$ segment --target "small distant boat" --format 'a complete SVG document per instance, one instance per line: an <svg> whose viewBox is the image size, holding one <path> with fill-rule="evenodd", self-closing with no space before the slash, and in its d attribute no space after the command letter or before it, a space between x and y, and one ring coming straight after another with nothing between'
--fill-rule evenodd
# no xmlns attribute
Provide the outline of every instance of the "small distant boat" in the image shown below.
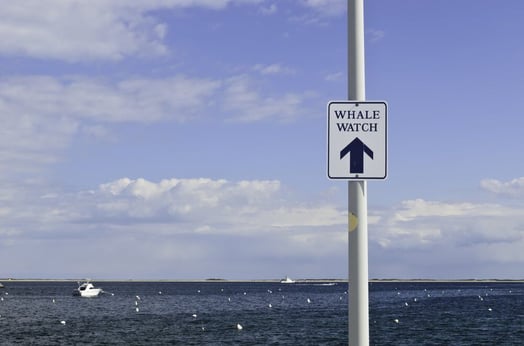
<svg viewBox="0 0 524 346"><path fill-rule="evenodd" d="M284 279L280 280L280 283L289 284L295 283L295 280L293 280L289 277L287 275Z"/></svg>
<svg viewBox="0 0 524 346"><path fill-rule="evenodd" d="M80 282L78 283L79 285L77 289L73 290L73 296L88 297L96 297L102 292L102 288L95 288L93 284L88 281L84 281L86 282Z"/></svg>

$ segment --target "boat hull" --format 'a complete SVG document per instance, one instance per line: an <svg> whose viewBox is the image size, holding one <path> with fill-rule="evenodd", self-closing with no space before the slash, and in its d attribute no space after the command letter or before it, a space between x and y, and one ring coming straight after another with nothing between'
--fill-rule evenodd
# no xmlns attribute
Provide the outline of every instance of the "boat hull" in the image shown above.
<svg viewBox="0 0 524 346"><path fill-rule="evenodd" d="M91 289L87 291L83 291L75 290L73 292L73 296L85 297L89 298L93 297L97 297L101 292L101 289Z"/></svg>

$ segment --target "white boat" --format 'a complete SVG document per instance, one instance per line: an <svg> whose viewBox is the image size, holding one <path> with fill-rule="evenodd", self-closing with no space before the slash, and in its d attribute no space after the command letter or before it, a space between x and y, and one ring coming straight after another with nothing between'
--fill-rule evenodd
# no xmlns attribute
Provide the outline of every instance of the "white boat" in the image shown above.
<svg viewBox="0 0 524 346"><path fill-rule="evenodd" d="M291 284L291 283L295 283L295 281L290 278L287 276L286 275L285 279L280 280L280 283Z"/></svg>
<svg viewBox="0 0 524 346"><path fill-rule="evenodd" d="M79 282L79 285L77 289L73 290L73 294L74 296L87 297L96 297L102 292L102 288L95 288L93 284L88 281L84 281L86 282Z"/></svg>

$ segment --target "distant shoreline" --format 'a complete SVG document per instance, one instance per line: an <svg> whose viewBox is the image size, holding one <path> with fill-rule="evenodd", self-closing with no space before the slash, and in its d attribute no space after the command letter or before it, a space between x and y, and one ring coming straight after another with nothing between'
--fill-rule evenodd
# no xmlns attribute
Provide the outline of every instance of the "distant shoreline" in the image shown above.
<svg viewBox="0 0 524 346"><path fill-rule="evenodd" d="M89 281L98 282L115 282L130 283L134 282L139 283L155 282L182 283L186 282L191 283L221 283L219 282L228 283L243 282L247 283L251 282L270 283L279 283L282 279L252 279L240 280L218 279L211 279L89 279ZM402 283L524 283L524 279L394 279L390 278L386 279L378 279L374 278L369 280L370 283L393 283L397 282ZM73 282L84 281L87 279L52 279L30 278L0 278L0 283L13 282ZM323 283L327 282L340 283L346 283L348 279L329 279L295 279L295 284L308 283Z"/></svg>

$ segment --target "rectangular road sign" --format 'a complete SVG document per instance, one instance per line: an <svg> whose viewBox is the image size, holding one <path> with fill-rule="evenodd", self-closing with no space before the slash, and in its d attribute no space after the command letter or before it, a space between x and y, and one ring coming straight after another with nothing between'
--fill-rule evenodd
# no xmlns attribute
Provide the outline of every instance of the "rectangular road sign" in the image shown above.
<svg viewBox="0 0 524 346"><path fill-rule="evenodd" d="M330 101L328 105L328 178L333 179L357 180L378 179L385 179L387 175L387 104L383 101Z"/></svg>

